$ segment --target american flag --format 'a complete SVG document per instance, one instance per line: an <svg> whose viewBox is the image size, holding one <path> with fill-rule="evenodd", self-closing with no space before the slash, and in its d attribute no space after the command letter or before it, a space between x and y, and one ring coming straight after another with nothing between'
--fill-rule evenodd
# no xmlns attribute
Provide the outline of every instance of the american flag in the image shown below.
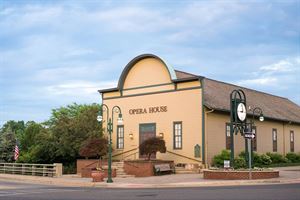
<svg viewBox="0 0 300 200"><path fill-rule="evenodd" d="M15 161L18 160L19 156L19 148L17 143L15 146L14 155L14 159Z"/></svg>

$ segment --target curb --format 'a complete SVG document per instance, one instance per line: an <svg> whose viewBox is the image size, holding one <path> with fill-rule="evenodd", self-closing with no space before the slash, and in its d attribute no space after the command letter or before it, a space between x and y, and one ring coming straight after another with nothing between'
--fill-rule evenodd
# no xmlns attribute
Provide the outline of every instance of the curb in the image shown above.
<svg viewBox="0 0 300 200"><path fill-rule="evenodd" d="M66 187L83 187L106 188L117 188L121 189L136 188L134 189L143 188L176 188L199 187L211 187L232 186L236 186L259 185L264 185L283 184L287 184L300 183L300 179L271 179L249 180L229 180L201 182L182 182L176 183L154 184L150 184L120 183L109 183L103 182L99 183L91 182L69 181L65 181L60 179L44 177L27 177L25 178L21 176L11 175L0 175L0 179L13 182L23 182L35 184L39 184L52 185Z"/></svg>

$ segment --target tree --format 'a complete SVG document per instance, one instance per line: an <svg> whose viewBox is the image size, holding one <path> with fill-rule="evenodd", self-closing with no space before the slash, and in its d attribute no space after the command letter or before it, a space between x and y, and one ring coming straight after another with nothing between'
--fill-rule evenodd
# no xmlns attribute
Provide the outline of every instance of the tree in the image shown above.
<svg viewBox="0 0 300 200"><path fill-rule="evenodd" d="M6 132L8 132L10 131L14 133L16 140L17 138L20 142L23 139L24 133L26 126L24 122L25 121L17 121L11 120L9 121L8 121L4 124L3 125L0 130L0 135Z"/></svg>
<svg viewBox="0 0 300 200"><path fill-rule="evenodd" d="M33 121L30 121L26 123L25 128L21 141L20 140L22 151L27 151L29 148L37 143L37 138L43 129L44 129L42 125Z"/></svg>
<svg viewBox="0 0 300 200"><path fill-rule="evenodd" d="M149 161L150 159L152 154L155 154L156 152L165 153L166 151L165 141L162 139L157 137L153 137L153 138L148 139L143 142L139 147L139 152L140 150L141 155L147 155L148 159Z"/></svg>
<svg viewBox="0 0 300 200"><path fill-rule="evenodd" d="M55 160L56 160L65 164L71 163L75 163L76 158L80 156L79 151L83 143L89 138L100 138L102 135L102 131L101 124L97 120L97 115L100 109L100 105L96 104L86 105L79 105L75 103L65 107L61 107L57 109L52 109L52 114L49 120L45 123L44 123L48 130L51 134L51 139L55 146Z"/></svg>
<svg viewBox="0 0 300 200"><path fill-rule="evenodd" d="M1 133L0 138L0 161L9 162L13 162L14 160L14 150L16 143L15 133L8 127L5 131Z"/></svg>
<svg viewBox="0 0 300 200"><path fill-rule="evenodd" d="M90 138L84 142L80 149L79 154L80 156L88 158L95 157L101 157L107 154L108 150L108 140L105 138L98 138L92 137Z"/></svg>

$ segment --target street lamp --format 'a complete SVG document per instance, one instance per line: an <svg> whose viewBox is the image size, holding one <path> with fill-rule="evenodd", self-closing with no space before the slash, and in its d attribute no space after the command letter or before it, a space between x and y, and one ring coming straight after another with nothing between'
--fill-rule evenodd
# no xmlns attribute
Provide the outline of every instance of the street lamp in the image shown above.
<svg viewBox="0 0 300 200"><path fill-rule="evenodd" d="M102 104L102 107L97 117L97 121L102 122L103 120L103 112L106 111L107 115L107 130L109 134L109 139L108 164L108 176L107 183L111 183L113 182L112 177L112 137L113 127L114 117L114 113L119 113L118 117L117 122L119 125L123 124L123 120L122 116L121 109L119 106L115 106L112 108L111 115L111 119L109 116L109 109L107 105L106 104Z"/></svg>
<svg viewBox="0 0 300 200"><path fill-rule="evenodd" d="M254 120L255 114L258 114L259 116L259 121L262 121L260 122L264 121L264 118L262 109L259 107L255 107L252 112L252 119L251 124L253 125L254 124Z"/></svg>

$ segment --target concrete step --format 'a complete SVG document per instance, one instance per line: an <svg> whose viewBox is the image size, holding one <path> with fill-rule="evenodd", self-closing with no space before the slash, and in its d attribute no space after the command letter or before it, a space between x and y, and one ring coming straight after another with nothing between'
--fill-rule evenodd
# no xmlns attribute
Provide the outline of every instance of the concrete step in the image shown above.
<svg viewBox="0 0 300 200"><path fill-rule="evenodd" d="M183 167L175 167L175 173L178 174L198 174L199 173L199 169L186 169Z"/></svg>
<svg viewBox="0 0 300 200"><path fill-rule="evenodd" d="M176 174L200 174L198 172L194 171L184 170L186 171L175 171Z"/></svg>
<svg viewBox="0 0 300 200"><path fill-rule="evenodd" d="M126 174L126 172L124 170L124 162L113 162L112 164L112 168L115 168L116 170L116 177L119 178L126 178L135 177L134 175L130 175Z"/></svg>
<svg viewBox="0 0 300 200"><path fill-rule="evenodd" d="M117 174L117 178L132 178L136 176L133 175L122 175L118 176Z"/></svg>

